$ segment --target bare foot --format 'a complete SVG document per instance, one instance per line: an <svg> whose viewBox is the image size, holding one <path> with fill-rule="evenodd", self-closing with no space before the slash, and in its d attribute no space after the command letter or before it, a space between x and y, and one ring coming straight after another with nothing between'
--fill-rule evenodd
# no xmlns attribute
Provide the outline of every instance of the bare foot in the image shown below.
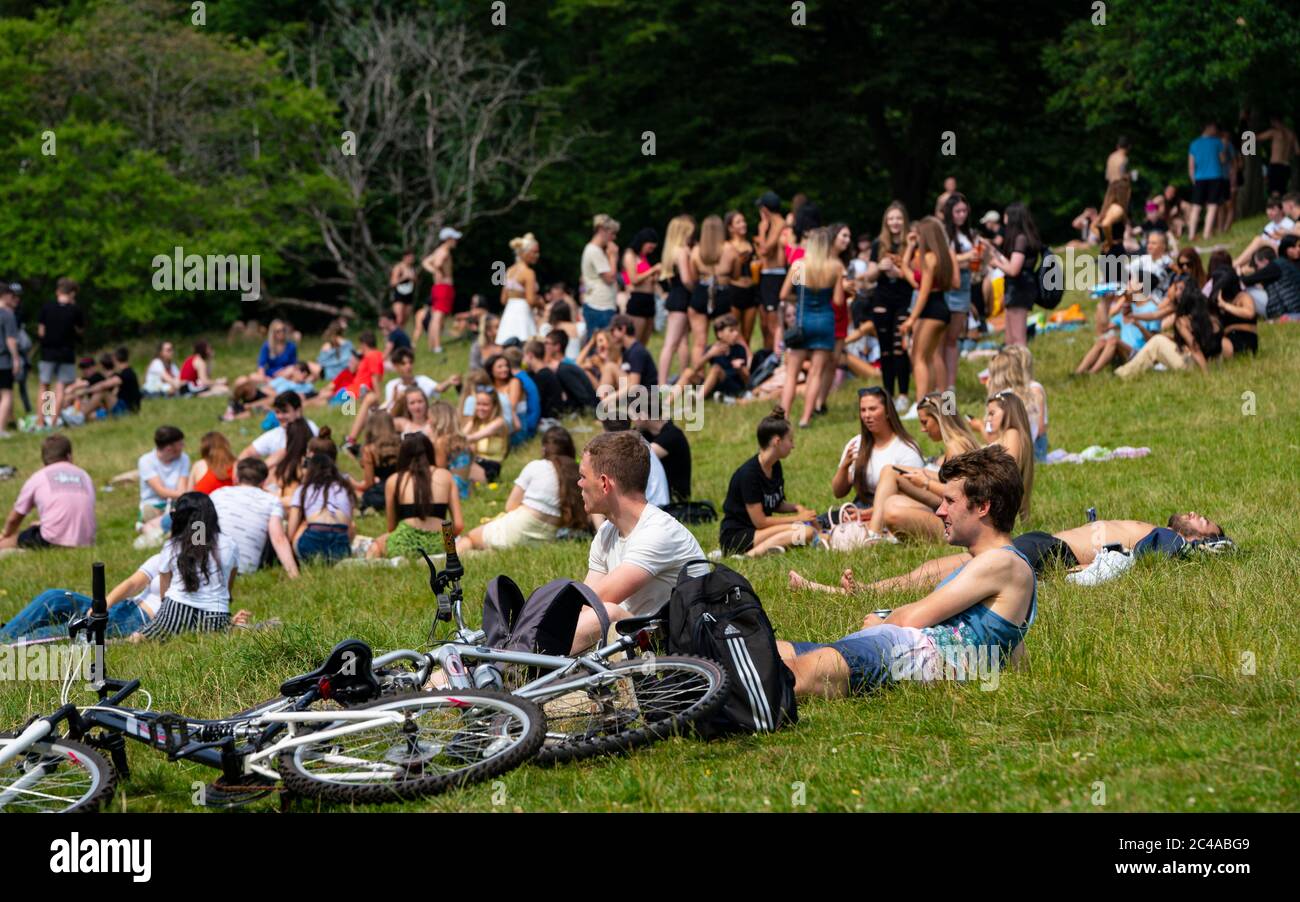
<svg viewBox="0 0 1300 902"><path fill-rule="evenodd" d="M846 568L842 574L840 582L841 588L846 592L852 594L856 593L860 591L860 587L856 582L851 568Z"/></svg>
<svg viewBox="0 0 1300 902"><path fill-rule="evenodd" d="M245 609L241 609L232 617L231 622L233 626L244 626L251 622L252 618L251 612Z"/></svg>
<svg viewBox="0 0 1300 902"><path fill-rule="evenodd" d="M789 587L793 590L811 588L812 585L809 580L803 577L794 570L789 570Z"/></svg>

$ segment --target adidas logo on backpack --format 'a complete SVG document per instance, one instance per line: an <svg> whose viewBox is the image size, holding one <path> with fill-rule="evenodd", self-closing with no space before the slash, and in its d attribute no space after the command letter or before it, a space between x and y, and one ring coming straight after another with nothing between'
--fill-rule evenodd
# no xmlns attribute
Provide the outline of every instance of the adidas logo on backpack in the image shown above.
<svg viewBox="0 0 1300 902"><path fill-rule="evenodd" d="M779 658L773 628L750 583L743 576L723 565L707 561L694 561L683 568L669 601L668 653L699 655L716 661L728 672L730 692L723 706L708 720L695 723L696 731L706 738L738 732L770 732L797 721L793 675ZM712 568L707 574L693 577L687 574L691 566L700 562Z"/></svg>

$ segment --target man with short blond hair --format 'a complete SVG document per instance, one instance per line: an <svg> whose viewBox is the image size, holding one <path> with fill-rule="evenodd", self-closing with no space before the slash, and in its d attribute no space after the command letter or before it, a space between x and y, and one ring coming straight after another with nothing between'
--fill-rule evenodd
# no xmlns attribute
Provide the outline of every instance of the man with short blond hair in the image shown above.
<svg viewBox="0 0 1300 902"><path fill-rule="evenodd" d="M603 213L593 217L593 236L584 248L581 259L582 308L588 334L606 328L617 311L617 290L618 248L615 241L620 225L616 220Z"/></svg>

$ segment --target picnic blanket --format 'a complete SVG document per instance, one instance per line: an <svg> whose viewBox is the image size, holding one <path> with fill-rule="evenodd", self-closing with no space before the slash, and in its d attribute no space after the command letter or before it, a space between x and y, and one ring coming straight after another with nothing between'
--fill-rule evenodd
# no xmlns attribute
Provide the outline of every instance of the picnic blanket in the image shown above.
<svg viewBox="0 0 1300 902"><path fill-rule="evenodd" d="M1151 449L1147 447L1136 448L1127 446L1123 446L1113 449L1093 445L1077 453L1072 453L1060 448L1049 451L1045 464L1099 462L1120 459L1128 459L1145 457L1151 453Z"/></svg>

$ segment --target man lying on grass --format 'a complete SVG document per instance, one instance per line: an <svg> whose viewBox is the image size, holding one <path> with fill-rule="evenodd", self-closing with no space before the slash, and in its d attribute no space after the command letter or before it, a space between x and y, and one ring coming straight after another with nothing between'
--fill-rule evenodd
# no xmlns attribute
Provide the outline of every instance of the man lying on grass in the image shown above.
<svg viewBox="0 0 1300 902"><path fill-rule="evenodd" d="M1017 462L1000 447L992 445L951 458L941 466L942 500L937 511L947 543L968 548L972 559L951 573L926 598L894 609L885 620L869 614L863 629L830 644L777 642L780 655L795 676L795 694L838 698L902 679L927 679L942 671L942 661L967 660L972 652L1003 662L1020 657L1023 639L1036 617L1036 576L1025 555L1011 544L1010 533L1019 510L1023 489Z"/></svg>
<svg viewBox="0 0 1300 902"><path fill-rule="evenodd" d="M1118 545L1131 550L1134 558L1150 552L1172 557L1182 552L1186 544L1225 538L1223 530L1217 523L1196 512L1171 514L1164 528L1139 520L1105 520L1088 523L1052 534L1039 531L1026 532L1012 540L1012 545L1024 554L1037 575L1042 576L1050 567L1060 566L1066 569L1092 565L1107 546ZM851 569L844 570L838 587L815 583L791 569L789 576L790 589L807 589L842 594L872 593L928 588L972 559L968 553L958 553L926 561L908 573L863 585L857 582Z"/></svg>

